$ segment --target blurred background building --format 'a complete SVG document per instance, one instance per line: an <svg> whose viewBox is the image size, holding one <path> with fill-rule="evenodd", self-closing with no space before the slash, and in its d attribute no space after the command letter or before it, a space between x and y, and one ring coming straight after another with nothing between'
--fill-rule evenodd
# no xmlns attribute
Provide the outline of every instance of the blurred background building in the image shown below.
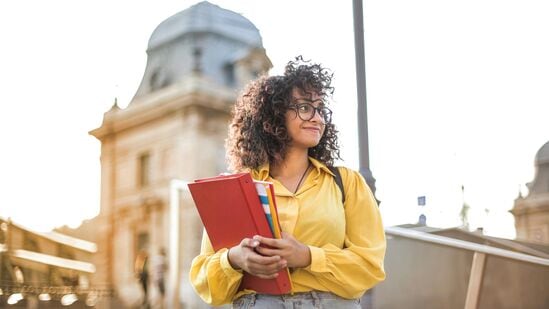
<svg viewBox="0 0 549 309"><path fill-rule="evenodd" d="M0 218L0 308L9 305L10 308L55 308L63 306L80 307L95 306L100 297L110 298L109 291L97 286L92 286L90 280L96 269L93 263L93 256L97 249L95 244L90 242L54 232L43 233L34 231L8 220Z"/></svg>
<svg viewBox="0 0 549 309"><path fill-rule="evenodd" d="M517 234L517 239L542 244L549 245L549 140L538 151L535 157L535 177L533 181L527 184L528 190L528 194L525 198L521 195L516 199L514 207L511 211L515 218L515 223Z"/></svg>
<svg viewBox="0 0 549 309"><path fill-rule="evenodd" d="M198 254L202 235L202 224L189 195L181 194L179 203L180 248L170 248L170 182L174 179L191 180L226 172L224 142L226 138L231 107L244 84L269 70L272 65L263 48L259 30L248 20L239 14L203 1L170 17L158 25L150 37L147 52L148 57L143 79L128 107L121 110L115 101L111 109L104 114L103 124L89 133L101 141L101 204L99 216L85 223L76 231L63 231L97 242L98 250L94 260L97 270L93 281L105 283L112 287L121 305L136 306L143 301L144 294L134 273L134 263L140 251L146 251L151 256L163 248L173 257L173 250L177 250L177 265L168 265L169 271L175 271L181 288L173 292L174 286L168 286L169 295L186 295L182 301L185 307L193 308L201 306L188 281L187 275L192 258ZM151 303L158 304L158 291L152 287L148 296Z"/></svg>

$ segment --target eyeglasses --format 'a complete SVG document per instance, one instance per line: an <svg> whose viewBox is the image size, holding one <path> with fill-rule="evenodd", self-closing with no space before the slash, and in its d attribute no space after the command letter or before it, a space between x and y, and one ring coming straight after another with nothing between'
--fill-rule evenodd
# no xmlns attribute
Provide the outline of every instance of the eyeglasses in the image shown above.
<svg viewBox="0 0 549 309"><path fill-rule="evenodd" d="M324 123L331 123L332 111L328 108L324 106L315 107L309 103L299 103L295 104L291 104L289 108L294 109L301 120L305 121L309 121L314 118L316 112L321 116Z"/></svg>

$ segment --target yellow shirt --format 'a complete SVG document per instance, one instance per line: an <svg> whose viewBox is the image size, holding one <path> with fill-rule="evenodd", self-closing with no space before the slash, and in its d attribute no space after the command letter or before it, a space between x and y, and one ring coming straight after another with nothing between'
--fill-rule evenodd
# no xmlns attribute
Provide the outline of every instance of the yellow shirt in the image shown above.
<svg viewBox="0 0 549 309"><path fill-rule="evenodd" d="M309 246L311 253L311 263L308 267L294 270L291 274L293 288L292 292L327 291L349 299L361 297L363 293L384 279L385 275L383 264L386 246L385 235L379 211L374 197L363 178L358 172L345 168L340 168L345 194L345 206L341 202L341 193L330 170L323 164L312 158L308 158L314 167L295 194L291 192L275 179L270 178L268 164L252 172L252 178L259 180L273 181L280 223L282 230L293 235L297 240ZM230 302L244 294L253 293L253 290L238 291L243 272L232 269L227 258L228 248L214 252L206 234L202 241L201 254L193 259L190 274L190 280L199 296L209 305L219 305Z"/></svg>

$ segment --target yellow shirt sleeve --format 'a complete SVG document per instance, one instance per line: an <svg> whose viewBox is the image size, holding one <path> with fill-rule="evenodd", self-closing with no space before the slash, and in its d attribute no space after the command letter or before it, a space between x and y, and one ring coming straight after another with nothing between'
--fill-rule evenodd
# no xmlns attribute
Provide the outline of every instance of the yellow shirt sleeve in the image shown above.
<svg viewBox="0 0 549 309"><path fill-rule="evenodd" d="M332 244L327 244L321 247L309 246L311 253L311 264L305 270L311 272L321 285L330 291L344 298L358 298L367 290L385 279L385 274L383 262L386 248L386 242L384 230L376 200L363 178L358 172L347 169L340 168L345 190L345 241L343 250Z"/></svg>
<svg viewBox="0 0 549 309"><path fill-rule="evenodd" d="M201 254L194 258L192 262L189 274L191 283L197 294L201 297L203 301L213 306L217 306L231 302L237 292L243 275L241 271L233 269L228 260L228 249L224 248L215 253L212 247L205 230L202 237Z"/></svg>

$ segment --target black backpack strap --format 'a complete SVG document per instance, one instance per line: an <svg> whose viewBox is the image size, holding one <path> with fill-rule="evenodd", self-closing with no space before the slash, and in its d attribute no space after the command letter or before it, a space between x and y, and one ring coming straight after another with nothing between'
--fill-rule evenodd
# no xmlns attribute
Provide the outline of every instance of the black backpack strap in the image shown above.
<svg viewBox="0 0 549 309"><path fill-rule="evenodd" d="M338 167L330 166L328 166L328 169L335 175L334 179L342 194L342 202L344 205L345 201L345 192L342 180L341 174Z"/></svg>

